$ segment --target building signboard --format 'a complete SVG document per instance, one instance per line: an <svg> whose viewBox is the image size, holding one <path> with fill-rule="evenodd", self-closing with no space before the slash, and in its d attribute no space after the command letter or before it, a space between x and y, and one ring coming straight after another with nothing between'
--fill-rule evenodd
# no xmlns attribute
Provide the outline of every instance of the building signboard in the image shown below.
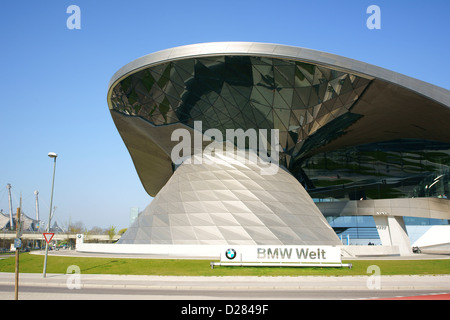
<svg viewBox="0 0 450 320"><path fill-rule="evenodd" d="M269 263L274 262L281 263L285 262L286 263L341 263L341 251L340 247L330 246L274 246L264 245L266 246L235 246L225 249L221 254L221 262L253 262Z"/></svg>

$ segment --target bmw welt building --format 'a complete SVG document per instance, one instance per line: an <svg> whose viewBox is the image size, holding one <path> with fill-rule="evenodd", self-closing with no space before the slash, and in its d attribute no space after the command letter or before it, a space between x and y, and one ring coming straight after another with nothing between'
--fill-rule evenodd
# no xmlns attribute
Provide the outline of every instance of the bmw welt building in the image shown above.
<svg viewBox="0 0 450 320"><path fill-rule="evenodd" d="M238 42L221 42L183 46L150 54L125 65L111 78L107 100L113 120L129 152L143 186L153 199L119 240L120 244L191 245L319 245L366 244L371 241L384 247L395 247L399 254L410 254L413 240L409 226L445 227L447 236L450 216L450 119L450 94L448 90L366 63L314 50L273 44ZM448 246L448 240L444 235L430 244L440 248Z"/></svg>

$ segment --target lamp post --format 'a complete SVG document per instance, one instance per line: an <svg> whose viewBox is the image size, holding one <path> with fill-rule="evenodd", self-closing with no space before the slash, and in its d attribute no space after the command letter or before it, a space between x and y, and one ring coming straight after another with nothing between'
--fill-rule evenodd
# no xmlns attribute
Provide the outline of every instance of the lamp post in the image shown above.
<svg viewBox="0 0 450 320"><path fill-rule="evenodd" d="M56 162L57 154L53 152L51 152L47 154L49 157L54 159L53 172L52 184L51 193L50 205L49 214L48 224L46 230L47 234L50 230L51 219L52 213L52 203L53 199L54 183L55 176ZM48 250L48 244L46 240L45 256L44 263L43 276L45 279L46 275L47 262Z"/></svg>

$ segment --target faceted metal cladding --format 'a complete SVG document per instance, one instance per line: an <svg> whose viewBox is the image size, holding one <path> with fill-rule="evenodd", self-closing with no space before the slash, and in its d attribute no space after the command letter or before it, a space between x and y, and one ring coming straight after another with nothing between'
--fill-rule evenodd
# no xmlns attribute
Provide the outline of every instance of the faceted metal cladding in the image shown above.
<svg viewBox="0 0 450 320"><path fill-rule="evenodd" d="M202 164L194 164L195 158L189 164L185 163L181 164L167 183L150 204L139 216L137 220L118 241L123 244L170 244L247 245L301 245L305 244L336 245L340 244L338 238L308 194L291 174L281 169L274 175L261 175L259 165L237 157L230 158L224 155L220 157L208 157L202 160Z"/></svg>

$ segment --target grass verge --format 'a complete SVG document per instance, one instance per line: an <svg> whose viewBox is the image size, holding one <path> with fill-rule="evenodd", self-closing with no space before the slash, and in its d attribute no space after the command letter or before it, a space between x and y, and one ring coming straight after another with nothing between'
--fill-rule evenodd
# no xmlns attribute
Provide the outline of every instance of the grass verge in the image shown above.
<svg viewBox="0 0 450 320"><path fill-rule="evenodd" d="M323 276L368 275L367 268L371 265L377 265L380 269L382 275L423 275L450 274L450 259L434 260L356 260L343 262L353 264L352 270L348 268L290 267L217 267L211 269L209 260L160 259L135 259L103 258L66 257L48 256L47 273L66 273L68 266L77 265L80 269L82 274L111 274L136 275L183 276L292 276L319 275ZM44 255L34 255L27 253L21 253L20 258L19 269L20 273L42 273L44 260ZM14 272L15 260L13 256L0 261L0 272Z"/></svg>

